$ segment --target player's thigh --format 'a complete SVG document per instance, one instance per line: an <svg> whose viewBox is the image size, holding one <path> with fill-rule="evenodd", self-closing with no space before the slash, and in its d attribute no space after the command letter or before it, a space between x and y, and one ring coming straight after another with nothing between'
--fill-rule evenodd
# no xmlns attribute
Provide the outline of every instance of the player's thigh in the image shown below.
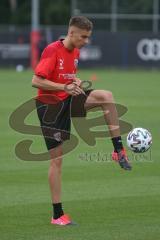
<svg viewBox="0 0 160 240"><path fill-rule="evenodd" d="M49 154L50 154L51 161L50 165L52 166L55 165L59 167L61 167L62 163L63 150L63 146L62 145L64 144L61 144L56 147L49 150Z"/></svg>
<svg viewBox="0 0 160 240"><path fill-rule="evenodd" d="M103 105L101 104L107 102L111 102L113 101L113 97L111 92L106 90L93 90L89 95L86 100L85 105L84 105L86 110L91 109L89 108L97 107Z"/></svg>

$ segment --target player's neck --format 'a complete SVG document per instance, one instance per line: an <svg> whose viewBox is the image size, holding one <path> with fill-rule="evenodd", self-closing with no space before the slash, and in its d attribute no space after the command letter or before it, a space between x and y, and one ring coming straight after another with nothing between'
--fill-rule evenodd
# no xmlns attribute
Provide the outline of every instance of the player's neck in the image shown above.
<svg viewBox="0 0 160 240"><path fill-rule="evenodd" d="M75 48L71 43L67 37L63 40L63 43L64 47L68 49L70 51L71 51Z"/></svg>

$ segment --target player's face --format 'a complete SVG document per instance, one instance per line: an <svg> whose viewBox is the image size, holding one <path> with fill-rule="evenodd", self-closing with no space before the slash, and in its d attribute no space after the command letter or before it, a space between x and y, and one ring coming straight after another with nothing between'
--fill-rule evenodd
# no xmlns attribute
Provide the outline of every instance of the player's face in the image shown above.
<svg viewBox="0 0 160 240"><path fill-rule="evenodd" d="M77 28L78 27L72 27L71 31L70 32L70 38L71 44L75 47L80 49L81 48L89 42L89 38L90 38L92 32L90 31L85 30Z"/></svg>

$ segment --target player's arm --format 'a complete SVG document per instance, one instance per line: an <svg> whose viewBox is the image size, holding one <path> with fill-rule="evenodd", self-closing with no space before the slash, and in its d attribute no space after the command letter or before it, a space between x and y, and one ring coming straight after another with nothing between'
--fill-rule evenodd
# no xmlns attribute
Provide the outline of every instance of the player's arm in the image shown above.
<svg viewBox="0 0 160 240"><path fill-rule="evenodd" d="M32 87L39 88L45 90L50 90L54 91L65 90L65 84L56 83L49 80L48 80L36 75L34 75L32 79Z"/></svg>
<svg viewBox="0 0 160 240"><path fill-rule="evenodd" d="M69 94L75 96L75 95L84 94L84 91L76 84L74 82L68 85L64 84L56 83L49 80L48 80L36 75L34 75L32 79L32 86L36 88L39 88L44 90L59 91L65 91Z"/></svg>

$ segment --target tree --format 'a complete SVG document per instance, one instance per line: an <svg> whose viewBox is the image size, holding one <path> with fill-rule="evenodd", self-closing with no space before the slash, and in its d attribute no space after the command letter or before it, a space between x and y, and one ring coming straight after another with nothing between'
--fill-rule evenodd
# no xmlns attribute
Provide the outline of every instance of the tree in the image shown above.
<svg viewBox="0 0 160 240"><path fill-rule="evenodd" d="M31 21L31 0L1 0L0 11L0 24L25 25L30 25ZM40 25L66 25L70 17L71 11L71 0L40 0ZM122 1L117 0L118 9L118 13L125 14L125 13L130 14L136 13L151 14L153 11L153 0L120 0ZM112 0L100 0L102 1L94 0L79 0L77 2L78 6L77 6L80 11L80 14L83 14L84 12L97 13L111 13L111 6ZM118 23L118 29L123 31L132 30L151 30L152 20L148 21L136 20L120 20ZM100 20L95 19L97 20L93 20L95 28L98 28L110 30L110 20L98 19Z"/></svg>
<svg viewBox="0 0 160 240"><path fill-rule="evenodd" d="M43 24L56 25L56 24L60 25L65 25L68 21L70 17L70 0L57 0L59 1L48 0L46 5L46 0L41 0L41 23Z"/></svg>

